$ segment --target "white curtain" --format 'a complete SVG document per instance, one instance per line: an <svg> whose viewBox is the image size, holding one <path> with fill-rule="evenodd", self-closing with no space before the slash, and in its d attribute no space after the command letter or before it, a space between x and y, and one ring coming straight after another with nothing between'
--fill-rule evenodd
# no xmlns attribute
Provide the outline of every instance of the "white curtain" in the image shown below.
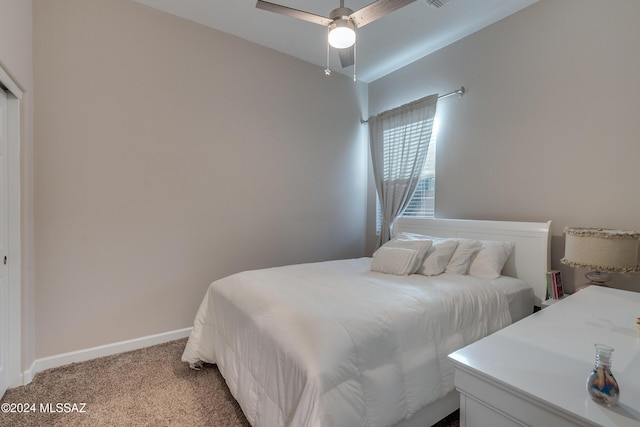
<svg viewBox="0 0 640 427"><path fill-rule="evenodd" d="M378 246L389 240L391 236L393 222L407 207L415 190L426 160L436 112L438 96L434 94L411 103L379 114L369 118L370 145L375 183L382 211L382 228L378 242Z"/></svg>

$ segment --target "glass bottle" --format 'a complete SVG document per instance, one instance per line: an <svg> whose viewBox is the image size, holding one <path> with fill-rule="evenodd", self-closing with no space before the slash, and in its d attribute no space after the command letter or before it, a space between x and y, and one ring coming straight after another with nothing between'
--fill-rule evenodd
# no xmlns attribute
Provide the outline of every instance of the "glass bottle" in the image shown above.
<svg viewBox="0 0 640 427"><path fill-rule="evenodd" d="M619 386L611 371L612 361L612 354L615 348L600 344L595 344L596 354L595 365L587 380L586 387L592 399L597 402L609 406L617 405L619 398Z"/></svg>

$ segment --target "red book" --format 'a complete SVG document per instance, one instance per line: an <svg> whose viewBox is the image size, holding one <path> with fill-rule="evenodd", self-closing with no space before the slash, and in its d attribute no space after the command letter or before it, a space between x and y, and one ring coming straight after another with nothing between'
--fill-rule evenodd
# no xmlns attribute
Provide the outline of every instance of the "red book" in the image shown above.
<svg viewBox="0 0 640 427"><path fill-rule="evenodd" d="M565 295L564 294L563 284L561 276L561 272L557 270L554 270L552 275L553 279L554 298L557 299L561 298Z"/></svg>

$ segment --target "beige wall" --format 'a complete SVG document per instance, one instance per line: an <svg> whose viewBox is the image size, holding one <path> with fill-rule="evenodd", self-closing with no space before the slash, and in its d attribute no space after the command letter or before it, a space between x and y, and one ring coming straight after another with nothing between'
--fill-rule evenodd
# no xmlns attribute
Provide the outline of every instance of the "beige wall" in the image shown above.
<svg viewBox="0 0 640 427"><path fill-rule="evenodd" d="M212 280L239 270L299 262L359 256L364 253L366 138L358 120L367 114L367 87L336 74L326 79L320 68L126 0L36 0L33 5L35 78L31 58L31 1L2 0L0 18L0 61L26 91L23 119L23 322L26 365L37 358L190 326L205 288ZM369 110L373 114L431 93L447 92L465 84L468 91L464 98L449 98L439 103L437 213L439 217L554 221L552 267L561 268L569 282L582 282L580 275L558 263L563 253L562 229L568 225L640 228L639 204L633 184L638 182L640 87L636 81L640 65L634 42L640 38L640 5L631 0L608 5L596 0L542 1L484 30L369 85ZM35 119L35 198L37 278L34 297L31 222L33 81L37 87ZM619 287L638 290L639 275L615 276ZM373 192L369 184L367 213L371 225Z"/></svg>
<svg viewBox="0 0 640 427"><path fill-rule="evenodd" d="M366 87L336 73L327 79L321 68L127 0L35 0L34 5L34 43L36 96L35 175L37 357L43 357L191 326L197 308L210 282L235 271L285 264L363 256L365 235L366 140L359 120L366 106Z"/></svg>
<svg viewBox="0 0 640 427"><path fill-rule="evenodd" d="M640 203L637 186L640 181L640 119L640 83L640 57L637 46L640 35L640 2L633 0L602 1L598 0L543 0L487 28L369 85L369 109L373 114L434 92L445 93L463 85L469 90L463 98L448 98L439 102L440 131L438 138L436 213L438 217L536 221L553 220L552 267L561 269L568 283L584 282L582 269L575 271L558 263L564 252L562 232L565 226L584 226L640 229ZM616 286L640 291L640 275L615 275Z"/></svg>
<svg viewBox="0 0 640 427"><path fill-rule="evenodd" d="M27 369L34 359L34 300L33 229L33 116L34 96L32 42L32 0L0 0L0 64L24 93L21 102L21 124L20 135L21 163L20 167L21 175L21 248L22 252L21 281L22 350L21 352L23 369Z"/></svg>

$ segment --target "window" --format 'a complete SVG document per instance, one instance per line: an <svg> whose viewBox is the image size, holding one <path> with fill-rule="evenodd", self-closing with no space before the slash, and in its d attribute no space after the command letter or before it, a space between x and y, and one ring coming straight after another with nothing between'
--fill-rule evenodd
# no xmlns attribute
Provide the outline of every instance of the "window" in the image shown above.
<svg viewBox="0 0 640 427"><path fill-rule="evenodd" d="M437 140L438 120L436 117L434 124L429 144L429 148L426 159L419 182L408 206L401 216L420 217L428 217L433 218L435 211L435 164ZM382 221L382 214L379 200L377 200L376 209L376 233L380 232ZM393 132L384 135L385 143L388 137L392 138Z"/></svg>

